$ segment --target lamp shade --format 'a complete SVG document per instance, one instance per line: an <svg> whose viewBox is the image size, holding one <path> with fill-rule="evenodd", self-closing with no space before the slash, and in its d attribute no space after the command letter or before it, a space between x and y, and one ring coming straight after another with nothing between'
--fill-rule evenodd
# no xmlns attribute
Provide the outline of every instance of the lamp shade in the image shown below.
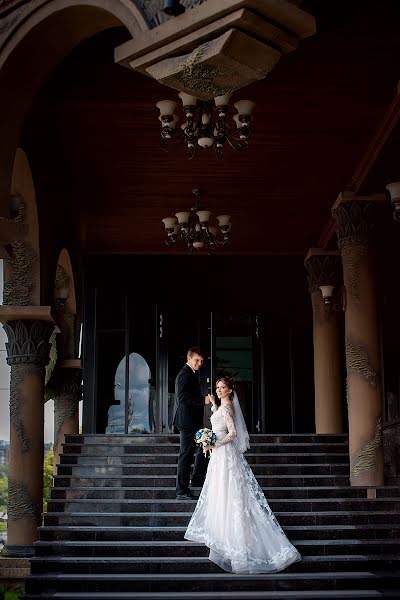
<svg viewBox="0 0 400 600"><path fill-rule="evenodd" d="M234 106L237 110L240 116L241 115L246 115L250 116L255 106L255 102L248 100L240 100L234 104Z"/></svg>
<svg viewBox="0 0 400 600"><path fill-rule="evenodd" d="M230 98L232 94L233 93L230 93L220 96L214 98L215 105L218 107L228 106Z"/></svg>
<svg viewBox="0 0 400 600"><path fill-rule="evenodd" d="M189 218L191 213L182 211L183 212L177 212L175 215L178 220L179 225L180 224L184 224L188 223Z"/></svg>
<svg viewBox="0 0 400 600"><path fill-rule="evenodd" d="M174 227L176 223L176 218L174 217L166 217L168 218L163 218L162 221L164 223L165 229L174 229Z"/></svg>
<svg viewBox="0 0 400 600"><path fill-rule="evenodd" d="M221 227L230 225L230 215L220 215L216 217L218 221L219 226Z"/></svg>
<svg viewBox="0 0 400 600"><path fill-rule="evenodd" d="M203 210L199 211L196 212L198 213L196 213L199 218L200 223L208 222L209 218L211 214L211 211Z"/></svg>
<svg viewBox="0 0 400 600"><path fill-rule="evenodd" d="M162 100L164 101L159 101L155 106L159 109L161 117L162 116L172 116L174 113L175 109L177 105L176 102L168 100Z"/></svg>
<svg viewBox="0 0 400 600"><path fill-rule="evenodd" d="M178 95L180 98L184 107L192 106L196 106L197 102L197 98L191 95L184 92L180 92Z"/></svg>
<svg viewBox="0 0 400 600"><path fill-rule="evenodd" d="M332 296L333 290L335 286L331 285L323 285L319 286L320 291L321 289L322 296L325 301L329 301L329 300Z"/></svg>
<svg viewBox="0 0 400 600"><path fill-rule="evenodd" d="M193 243L193 247L197 249L199 249L203 248L204 244L204 243L200 241L196 241L194 242Z"/></svg>
<svg viewBox="0 0 400 600"><path fill-rule="evenodd" d="M386 189L389 191L391 198L392 201L396 199L400 199L400 182L394 182L387 185L386 184Z"/></svg>

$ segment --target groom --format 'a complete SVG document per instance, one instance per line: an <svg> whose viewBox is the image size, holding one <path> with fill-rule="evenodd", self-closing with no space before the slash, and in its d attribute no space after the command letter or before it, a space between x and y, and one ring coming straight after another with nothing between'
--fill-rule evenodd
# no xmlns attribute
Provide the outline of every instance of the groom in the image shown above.
<svg viewBox="0 0 400 600"><path fill-rule="evenodd" d="M194 498L189 488L189 483L193 486L202 486L204 481L207 467L207 461L199 445L196 450L192 479L190 483L190 470L195 448L194 436L197 431L203 427L204 405L209 403L209 396L204 397L201 391L197 373L204 361L203 356L198 347L191 347L187 353L187 362L178 373L175 382L175 413L173 423L180 431L180 451L178 461L176 489L176 498L185 500Z"/></svg>

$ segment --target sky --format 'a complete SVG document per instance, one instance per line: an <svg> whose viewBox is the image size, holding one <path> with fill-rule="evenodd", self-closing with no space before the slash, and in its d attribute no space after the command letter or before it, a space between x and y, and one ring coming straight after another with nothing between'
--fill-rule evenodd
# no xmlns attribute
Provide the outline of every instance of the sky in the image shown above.
<svg viewBox="0 0 400 600"><path fill-rule="evenodd" d="M9 429L10 425L9 412L9 386L10 368L6 362L6 350L5 345L7 338L4 329L0 325L0 440L4 440L9 441ZM53 442L54 432L54 403L50 399L45 405L44 443ZM0 304L2 304L3 296L3 262L0 258Z"/></svg>

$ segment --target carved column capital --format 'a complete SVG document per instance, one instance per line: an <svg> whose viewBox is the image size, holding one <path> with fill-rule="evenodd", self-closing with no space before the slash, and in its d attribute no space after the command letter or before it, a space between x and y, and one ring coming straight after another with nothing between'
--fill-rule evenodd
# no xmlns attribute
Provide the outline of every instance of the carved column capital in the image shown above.
<svg viewBox="0 0 400 600"><path fill-rule="evenodd" d="M54 328L54 323L47 320L10 320L2 324L5 330L8 338L6 345L7 353L7 362L9 365L24 364L37 364L45 367L49 361L50 345L49 340Z"/></svg>
<svg viewBox="0 0 400 600"><path fill-rule="evenodd" d="M335 220L336 231L339 248L347 243L352 242L364 245L369 244L379 222L381 205L383 198L380 196L358 197L351 193L340 194L332 210L332 214Z"/></svg>
<svg viewBox="0 0 400 600"><path fill-rule="evenodd" d="M316 248L312 248L307 255L304 264L308 274L307 278L310 293L317 291L321 285L332 285L337 287L341 284L342 276L342 266L340 254L337 252L329 252Z"/></svg>

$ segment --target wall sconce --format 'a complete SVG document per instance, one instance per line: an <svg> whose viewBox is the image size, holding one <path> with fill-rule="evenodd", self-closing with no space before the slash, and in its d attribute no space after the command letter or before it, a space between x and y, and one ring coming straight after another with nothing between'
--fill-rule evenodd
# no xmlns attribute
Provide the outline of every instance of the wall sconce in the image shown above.
<svg viewBox="0 0 400 600"><path fill-rule="evenodd" d="M386 189L389 192L392 205L394 210L393 214L393 218L396 222L400 223L400 182L394 182L386 185Z"/></svg>
<svg viewBox="0 0 400 600"><path fill-rule="evenodd" d="M61 311L65 310L66 305L69 293L69 290L67 286L63 286L61 287L56 287L54 291L56 301L58 310Z"/></svg>
<svg viewBox="0 0 400 600"><path fill-rule="evenodd" d="M340 287L334 296L333 292L336 286L330 285L320 285L319 288L321 292L324 303L324 307L327 312L336 311L346 311L346 293L345 286L340 286Z"/></svg>
<svg viewBox="0 0 400 600"><path fill-rule="evenodd" d="M318 287L321 291L323 299L325 304L330 304L331 302L334 286L332 285L322 285Z"/></svg>

